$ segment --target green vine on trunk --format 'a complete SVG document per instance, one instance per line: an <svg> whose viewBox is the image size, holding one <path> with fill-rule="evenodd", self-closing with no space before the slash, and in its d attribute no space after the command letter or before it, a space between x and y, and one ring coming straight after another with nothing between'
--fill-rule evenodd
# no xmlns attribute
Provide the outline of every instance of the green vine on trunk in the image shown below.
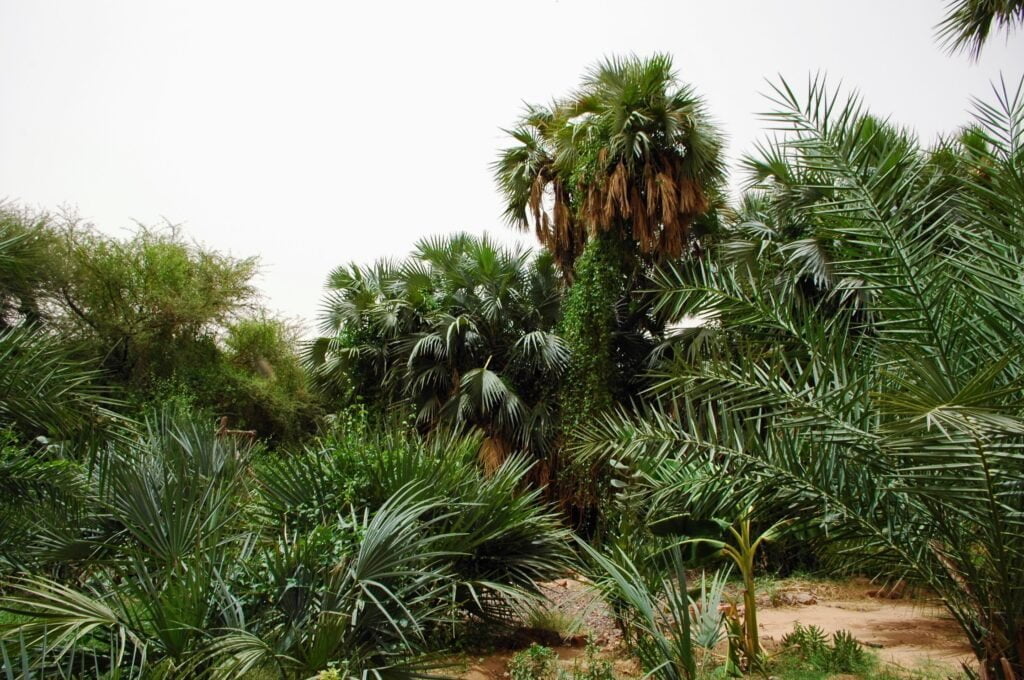
<svg viewBox="0 0 1024 680"><path fill-rule="evenodd" d="M619 368L615 358L615 335L618 325L616 308L627 293L628 285L627 246L615 234L592 237L575 264L575 278L564 300L560 334L571 354L566 380L559 400L563 448L578 427L614 405ZM602 472L606 466L585 466L566 458L556 470L557 492L562 503L583 512L600 498L606 485L601 480L608 476Z"/></svg>

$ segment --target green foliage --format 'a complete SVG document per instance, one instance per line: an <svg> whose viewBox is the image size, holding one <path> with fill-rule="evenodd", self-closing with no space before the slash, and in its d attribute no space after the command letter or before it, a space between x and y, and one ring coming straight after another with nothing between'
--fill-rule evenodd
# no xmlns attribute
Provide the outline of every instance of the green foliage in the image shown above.
<svg viewBox="0 0 1024 680"><path fill-rule="evenodd" d="M92 439L115 428L122 422L112 410L117 404L99 382L100 373L96 367L74 356L67 346L56 337L31 328L18 327L0 331L0 423L16 429L23 437L47 435L57 438L81 440Z"/></svg>
<svg viewBox="0 0 1024 680"><path fill-rule="evenodd" d="M335 523L351 503L357 513L376 507L404 488L416 487L424 498L434 498L450 510L430 525L442 538L437 546L460 555L450 561L455 606L486 620L508 620L522 603L538 597L537 583L560 576L569 561L566 533L555 516L539 505L539 491L522 488L530 466L522 456L512 456L487 476L475 461L480 439L439 433L425 441L400 425L369 426L364 414L357 412L345 418L313 448L300 455L265 459L258 464L261 493L258 505L266 521L282 521L287 531L302 531L321 523Z"/></svg>
<svg viewBox="0 0 1024 680"><path fill-rule="evenodd" d="M955 167L973 169L949 177L912 138L878 127L855 96L842 100L820 81L812 81L806 102L799 100L784 82L776 88L773 122L783 130L770 174L754 180L781 228L765 242L766 252L784 255L789 221L812 225L827 239L829 280L813 295L797 295L806 267L787 268L785 258L759 257L754 264L729 260L729 238L713 261L661 273L661 309L669 315L711 318L702 348L686 347L657 371L662 406L643 419L613 418L593 426L584 438L596 456L614 450L657 450L677 462L719 465L724 478L741 481L730 492L735 506L786 507L791 515L813 520L819 541L828 541L845 566L912 577L937 592L964 630L986 672L997 679L1019 673L1024 604L1024 533L1020 528L1022 468L1020 346L1022 239L1022 130L1024 88L997 87L994 103L977 102L975 123L985 142L964 147Z"/></svg>
<svg viewBox="0 0 1024 680"><path fill-rule="evenodd" d="M176 229L154 230L142 228L124 242L104 236L91 227L72 223L61 231L64 265L59 298L68 332L96 343L107 368L132 388L146 389L156 380L170 378L181 364L202 357L202 344L245 305L251 305L255 292L249 280L257 272L255 259L240 260L191 244Z"/></svg>
<svg viewBox="0 0 1024 680"><path fill-rule="evenodd" d="M109 431L118 423L111 409L117 404L99 383L100 374L97 366L76 356L75 349L56 333L46 333L42 327L44 303L52 284L52 256L53 236L45 227L45 220L16 212L0 203L0 426L14 429L25 439L45 435L60 439L89 440Z"/></svg>
<svg viewBox="0 0 1024 680"><path fill-rule="evenodd" d="M0 505L0 574L28 567L32 560L32 544L37 539L40 526L56 524L64 508L73 504L87 489L84 471L79 463L68 459L63 455L60 447L41 445L37 442L25 445L20 437L10 430L0 431L0 498L5 499Z"/></svg>
<svg viewBox="0 0 1024 680"><path fill-rule="evenodd" d="M557 680L559 676L557 657L552 649L534 643L528 648L514 655L508 666L508 672L512 680Z"/></svg>
<svg viewBox="0 0 1024 680"><path fill-rule="evenodd" d="M577 261L575 278L566 296L559 331L571 355L566 384L560 396L563 428L568 432L594 415L610 409L613 405L619 374L615 353L615 333L618 327L616 310L626 295L627 281L623 250L612 238L602 238L591 241Z"/></svg>
<svg viewBox="0 0 1024 680"><path fill-rule="evenodd" d="M582 659L578 657L574 662L571 676L572 680L615 680L614 665L609 659L601 657L600 650L592 639L588 639Z"/></svg>
<svg viewBox="0 0 1024 680"><path fill-rule="evenodd" d="M705 572L701 574L700 590L690 600L690 605L694 616L692 633L694 644L706 649L711 650L722 640L724 632L724 616L720 609L724 592L731 570L727 568L716 572L709 581Z"/></svg>
<svg viewBox="0 0 1024 680"><path fill-rule="evenodd" d="M62 226L46 215L19 214L0 206L0 329L6 343L20 343L24 350L1 349L10 360L2 381L32 375L44 377L34 389L22 384L11 385L8 394L23 400L16 412L19 425L45 409L51 412L31 425L33 432L65 437L68 423L55 422L68 403L82 397L79 419L92 422L111 416L96 409L104 404L97 395L124 394L141 406L181 398L230 419L234 427L255 429L261 437L292 441L311 429L317 410L294 350L298 338L281 322L257 312L251 279L257 271L255 259L236 259L191 243L175 228L161 230L139 229L132 237L121 240L105 236L93 227L72 221Z"/></svg>
<svg viewBox="0 0 1024 680"><path fill-rule="evenodd" d="M601 234L629 243L629 250L649 260L680 257L690 252L701 219L713 207L723 175L720 136L707 115L702 99L687 85L679 81L667 54L648 57L611 58L599 62L586 74L578 88L549 107L529 105L516 127L508 132L515 144L503 151L493 166L499 187L506 200L505 218L515 227L533 228L543 245L566 272L571 272L589 240Z"/></svg>
<svg viewBox="0 0 1024 680"><path fill-rule="evenodd" d="M306 678L325 670L347 678L377 673L394 678L419 677L430 665L422 655L448 635L455 619L506 620L538 595L536 583L563 573L569 558L565 532L522 485L528 466L521 458L511 458L486 478L474 462L479 440L453 437L427 445L413 433L369 427L361 414L352 414L322 441L332 447L279 460L263 452L253 467L250 449L176 413L155 414L141 438L103 447L85 469L55 456L28 455L9 437L0 451L0 485L37 510L16 537L24 545L4 566L20 571L6 578L0 608L19 614L0 627L3 666L76 678L80 668L99 668L128 677L235 677L252 672L269 677ZM7 500L0 520L20 509Z"/></svg>
<svg viewBox="0 0 1024 680"><path fill-rule="evenodd" d="M52 233L46 229L45 218L18 211L0 201L0 331L22 323L30 325L40 322L44 315L43 307L54 276L54 260L51 251L55 243Z"/></svg>
<svg viewBox="0 0 1024 680"><path fill-rule="evenodd" d="M804 627L797 621L792 632L784 636L781 642L782 649L790 653L814 669L830 673L859 673L867 671L875 665L875 661L849 632L842 630L833 633L831 645L822 630L815 626Z"/></svg>
<svg viewBox="0 0 1024 680"><path fill-rule="evenodd" d="M529 603L529 607L522 617L523 623L525 628L537 631L547 631L555 634L564 640L569 638L579 633L584 623L584 619L569 614L549 602Z"/></svg>
<svg viewBox="0 0 1024 680"><path fill-rule="evenodd" d="M586 74L578 88L549 107L531 105L510 135L516 143L502 152L493 169L506 202L505 218L516 227L533 227L542 245L552 254L570 281L560 331L572 357L563 392L558 396L561 434L571 440L578 425L620 402L635 397L644 359L663 329L649 314L644 300L634 292L643 286L648 265L700 251L701 223L714 209L723 175L720 138L695 90L680 82L667 55L613 58L600 61ZM563 456L551 459L555 492L580 529L593 534L600 502L608 493L604 468L580 465Z"/></svg>
<svg viewBox="0 0 1024 680"><path fill-rule="evenodd" d="M281 442L296 442L313 429L314 423L321 411L319 401L309 388L308 381L296 351L299 341L297 333L280 320L261 315L235 321L227 325L223 342L224 347L218 373L219 383L214 390L201 385L192 389L197 392L201 390L207 394L202 401L240 425L253 427L260 437Z"/></svg>
<svg viewBox="0 0 1024 680"><path fill-rule="evenodd" d="M321 328L327 335L310 346L309 364L321 388L343 404L361 401L382 412L397 405L414 410L418 427L425 433L436 428L480 429L486 434L486 450L495 465L513 451L547 452L552 440L553 387L561 378L568 358L561 339L552 332L559 316L560 280L548 255L531 256L526 250L501 248L488 239L459 235L421 241L412 256L402 263L381 262L369 267L350 266L336 269L330 277Z"/></svg>
<svg viewBox="0 0 1024 680"><path fill-rule="evenodd" d="M638 565L621 549L605 555L580 540L580 545L588 562L589 576L598 589L613 606L626 643L639 659L649 677L665 680L696 680L697 668L691 632L690 602L687 594L686 575L681 551L678 545L670 546L658 565Z"/></svg>
<svg viewBox="0 0 1024 680"><path fill-rule="evenodd" d="M515 654L510 661L508 667L508 676L514 680L614 680L613 664L608 660L601 657L599 648L589 639L583 655L574 661L571 672L564 669L559 665L557 654L552 649L535 643L528 648Z"/></svg>
<svg viewBox="0 0 1024 680"><path fill-rule="evenodd" d="M939 39L950 52L967 50L973 59L977 59L984 45L988 40L994 24L1008 34L1014 29L1024 24L1024 0L951 0L947 5L947 14L936 28Z"/></svg>

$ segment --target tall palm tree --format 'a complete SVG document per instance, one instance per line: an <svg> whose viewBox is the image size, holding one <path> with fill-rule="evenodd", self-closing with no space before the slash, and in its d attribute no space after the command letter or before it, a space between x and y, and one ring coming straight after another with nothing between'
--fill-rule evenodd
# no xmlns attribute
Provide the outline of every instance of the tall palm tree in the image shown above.
<svg viewBox="0 0 1024 680"><path fill-rule="evenodd" d="M860 131L865 114L857 97L843 102L820 81L813 81L805 104L784 83L776 89L773 123L788 130L784 141L790 177L816 176L811 183L794 180L793 188L812 192L826 186L832 197L810 207L809 217L828 230L834 246L833 276L860 280L870 295L869 315L838 306L797 314L776 285L722 259L662 275L663 306L674 314L713 316L726 346L689 363L680 360L662 373L660 391L672 408L656 409L646 418L615 417L590 428L581 448L593 456L614 454L618 462L655 449L673 463L698 461L718 468L717 476L744 480L731 489L733 504L777 505L800 517L814 518L847 567L877 569L919 580L935 591L966 633L986 678L1009 680L1024 674L1024 391L1021 276L1024 259L1024 82L1014 91L999 86L995 104L977 102L974 129L985 138L957 161L973 171L942 177L929 153L890 137L881 154Z"/></svg>
<svg viewBox="0 0 1024 680"><path fill-rule="evenodd" d="M667 54L647 58L633 57L604 59L587 72L578 88L549 106L529 106L516 127L508 132L516 143L502 151L493 168L506 204L505 217L514 227L527 228L532 225L542 245L551 252L572 285L567 294L560 332L572 354L565 389L560 396L561 431L569 436L578 424L637 390L633 389L639 366L661 329L651 322L648 305L637 295L651 264L698 251L701 228L711 224L724 173L720 137L696 91L679 80ZM554 463L557 494L583 524L591 521L604 481L588 469L578 470L565 461Z"/></svg>
<svg viewBox="0 0 1024 680"><path fill-rule="evenodd" d="M549 107L531 105L510 134L516 143L503 151L494 165L497 182L506 202L505 218L514 226L527 229L532 224L541 243L554 255L561 267L569 272L589 238L605 232L634 243L639 253L648 257L677 257L688 251L691 226L711 208L724 173L720 137L695 90L677 79L669 55L649 57L612 58L599 63L588 72L578 89Z"/></svg>

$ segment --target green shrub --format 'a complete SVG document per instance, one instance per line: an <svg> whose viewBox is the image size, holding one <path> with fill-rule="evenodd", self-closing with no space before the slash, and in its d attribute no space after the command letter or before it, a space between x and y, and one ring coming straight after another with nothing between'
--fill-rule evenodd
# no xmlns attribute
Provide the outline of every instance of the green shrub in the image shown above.
<svg viewBox="0 0 1024 680"><path fill-rule="evenodd" d="M578 657L574 663L571 676L573 680L615 680L614 667L613 663L609 660L601 657L599 649L592 639L588 639L582 661Z"/></svg>
<svg viewBox="0 0 1024 680"><path fill-rule="evenodd" d="M837 631L833 634L831 645L823 630L816 626L804 626L797 621L792 632L784 636L781 642L782 648L804 662L813 669L829 673L857 673L870 669L875 661L863 648L861 644L846 630Z"/></svg>
<svg viewBox="0 0 1024 680"><path fill-rule="evenodd" d="M508 666L508 671L512 680L557 680L559 676L557 657L552 649L534 643L529 648L514 655Z"/></svg>
<svg viewBox="0 0 1024 680"><path fill-rule="evenodd" d="M356 410L340 416L333 429L302 454L266 458L258 463L258 509L267 522L282 521L289 530L305 531L319 524L333 524L353 509L358 513L375 508L402 489L415 488L423 499L439 499L441 510L425 518L440 537L438 547L456 554L449 563L456 578L453 605L487 620L511 619L514 607L538 596L537 583L563 575L570 556L566 532L556 517L540 503L540 490L528 490L524 483L531 465L523 456L513 456L487 476L477 461L481 438L437 433L424 442L416 433L400 425L371 425L364 411Z"/></svg>

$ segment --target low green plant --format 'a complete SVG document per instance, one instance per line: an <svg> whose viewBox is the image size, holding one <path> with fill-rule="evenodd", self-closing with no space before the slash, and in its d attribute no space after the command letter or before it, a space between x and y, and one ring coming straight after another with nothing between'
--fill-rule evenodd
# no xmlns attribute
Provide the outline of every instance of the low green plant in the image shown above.
<svg viewBox="0 0 1024 680"><path fill-rule="evenodd" d="M691 609L693 613L693 640L696 645L706 649L713 649L723 637L724 615L721 608L724 591L732 568L717 571L709 582L706 573L702 572L699 592L689 599Z"/></svg>
<svg viewBox="0 0 1024 680"><path fill-rule="evenodd" d="M562 638L566 639L578 633L584 622L578 617L572 616L546 602L540 603L530 603L523 619L524 624L528 629L548 631L556 634Z"/></svg>
<svg viewBox="0 0 1024 680"><path fill-rule="evenodd" d="M540 504L540 490L529 490L523 485L532 465L523 455L511 456L487 476L477 461L481 437L435 432L426 441L400 424L369 425L365 420L355 416L301 455L278 457L261 462L259 475L260 487L258 506L268 525L284 519L286 528L305 531L322 523L333 524L352 507L358 512L376 508L404 487L415 486L423 498L439 499L444 508L443 519L429 526L444 538L439 547L455 555L449 564L455 578L452 594L453 608L482 620L507 622L530 601L538 601L540 594L537 583L554 579L563 573L570 558L566 532L555 515Z"/></svg>
<svg viewBox="0 0 1024 680"><path fill-rule="evenodd" d="M592 638L588 638L582 661L578 657L574 662L571 676L573 680L615 680L614 665L609 659L601 657L600 650Z"/></svg>
<svg viewBox="0 0 1024 680"><path fill-rule="evenodd" d="M831 643L822 629L813 625L805 627L797 621L792 632L783 637L781 644L783 650L795 656L811 668L828 673L857 673L867 671L875 665L875 659L865 651L863 647L848 631L842 630L837 631L832 635Z"/></svg>
<svg viewBox="0 0 1024 680"><path fill-rule="evenodd" d="M533 643L529 648L514 655L508 666L508 670L511 680L557 680L559 676L556 653L550 648Z"/></svg>
<svg viewBox="0 0 1024 680"><path fill-rule="evenodd" d="M604 554L582 541L578 541L590 564L590 578L607 600L616 602L625 641L631 647L650 677L659 680L693 680L698 676L691 633L690 604L687 593L686 576L681 549L678 543L666 550L656 577L646 569L642 570L620 549L609 554Z"/></svg>

